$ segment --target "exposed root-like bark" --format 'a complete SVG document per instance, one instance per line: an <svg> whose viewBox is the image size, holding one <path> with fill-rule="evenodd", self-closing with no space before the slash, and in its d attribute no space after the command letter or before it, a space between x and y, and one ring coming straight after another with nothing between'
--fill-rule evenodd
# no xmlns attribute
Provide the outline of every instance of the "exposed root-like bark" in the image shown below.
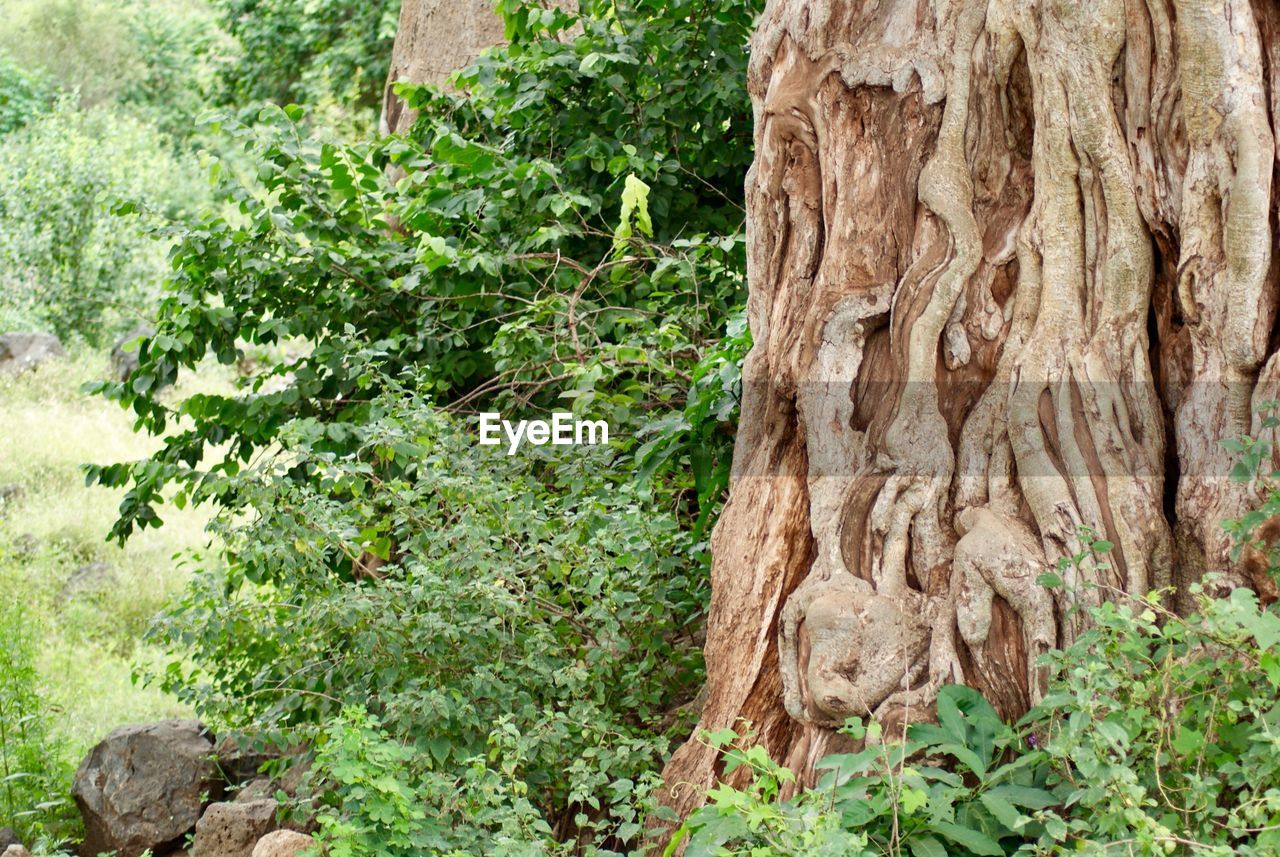
<svg viewBox="0 0 1280 857"><path fill-rule="evenodd" d="M1006 716L1018 715L1045 693L1037 655L1070 641L1103 591L1146 592L1231 566L1220 522L1249 500L1227 477L1231 462L1217 441L1258 428L1250 409L1280 392L1276 304L1280 291L1275 245L1280 10L1268 0L771 0L759 24L749 78L756 114L756 162L748 178L750 319L756 343L744 369L745 397L730 500L715 534L705 729L753 723L757 739L807 779L819 757L842 742L832 728L849 716L874 716L892 728L928 716L939 684L960 680L980 688ZM666 770L674 806L688 811L717 774L715 751L690 740ZM1082 527L1115 545L1105 563L1068 567L1063 591L1048 591L1038 577L1083 549Z"/></svg>

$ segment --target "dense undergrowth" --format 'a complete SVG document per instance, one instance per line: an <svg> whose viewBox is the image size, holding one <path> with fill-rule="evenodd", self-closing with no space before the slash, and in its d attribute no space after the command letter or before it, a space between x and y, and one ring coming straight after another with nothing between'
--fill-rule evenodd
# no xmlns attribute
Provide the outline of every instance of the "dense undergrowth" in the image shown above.
<svg viewBox="0 0 1280 857"><path fill-rule="evenodd" d="M217 727L245 728L267 741L313 746L312 797L334 854L619 852L638 848L657 773L674 737L687 734L701 677L700 627L707 597L705 531L726 485L739 360L745 348L741 177L749 160L750 123L743 79L752 5L672 2L586 4L582 18L510 3L511 42L457 75L455 93L419 87L403 91L422 117L407 135L374 141L347 140L324 120L323 104L225 112L216 120L215 201L206 214L157 231L170 245L171 270L138 371L125 383L99 385L164 444L149 460L91 467L90 480L129 491L113 533L122 540L159 526L171 505L212 504L222 560L196 571L187 593L155 626L150 639L174 653L172 664L148 674ZM558 409L610 423L611 444L596 448L540 447L513 456L477 446L474 413L485 408L523 419ZM231 365L250 352L256 365L236 394L177 397L159 391L212 357Z"/></svg>

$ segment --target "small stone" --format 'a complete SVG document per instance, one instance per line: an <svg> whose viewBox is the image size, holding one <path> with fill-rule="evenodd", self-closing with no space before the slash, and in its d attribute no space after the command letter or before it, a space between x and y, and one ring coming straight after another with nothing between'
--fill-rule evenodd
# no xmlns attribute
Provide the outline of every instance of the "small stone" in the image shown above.
<svg viewBox="0 0 1280 857"><path fill-rule="evenodd" d="M197 824L190 857L251 857L257 843L262 837L276 829L277 802L271 799L232 803L215 803L210 806Z"/></svg>
<svg viewBox="0 0 1280 857"><path fill-rule="evenodd" d="M128 380L140 365L140 354L141 340L149 339L155 336L155 329L147 323L140 323L117 340L110 354L113 376L115 380L123 382Z"/></svg>
<svg viewBox="0 0 1280 857"><path fill-rule="evenodd" d="M274 799L278 786L274 781L264 777L260 777L253 780L242 787L235 795L234 802L241 803L251 802L270 798Z"/></svg>
<svg viewBox="0 0 1280 857"><path fill-rule="evenodd" d="M117 579L109 562L97 561L80 566L71 574L62 588L60 597L62 602L67 602L81 595L98 593L117 584Z"/></svg>
<svg viewBox="0 0 1280 857"><path fill-rule="evenodd" d="M317 848L317 843L311 836L293 831L285 830L279 830L268 834L258 841L252 852L251 857L302 857L313 854L323 854L322 849Z"/></svg>

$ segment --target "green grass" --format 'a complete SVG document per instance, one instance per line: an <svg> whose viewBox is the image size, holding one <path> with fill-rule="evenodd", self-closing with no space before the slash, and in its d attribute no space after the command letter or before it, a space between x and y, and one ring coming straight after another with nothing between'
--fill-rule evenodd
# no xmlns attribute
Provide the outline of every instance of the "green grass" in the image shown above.
<svg viewBox="0 0 1280 857"><path fill-rule="evenodd" d="M180 703L157 690L132 684L134 668L158 656L141 639L152 616L182 588L186 575L178 555L207 547L205 510L163 510L165 526L136 535L123 549L104 540L123 493L86 487L79 467L86 462L105 463L143 457L156 447L156 440L132 434L130 415L113 403L80 393L81 384L104 376L108 368L105 354L85 351L16 379L0 378L0 487L18 485L21 494L0 506L0 609L16 601L24 605L36 628L41 689L62 763L73 768L92 745L117 725L186 715ZM66 598L63 587L76 569L94 561L110 564L112 578L99 588ZM213 369L198 375L173 394L227 385L227 373Z"/></svg>

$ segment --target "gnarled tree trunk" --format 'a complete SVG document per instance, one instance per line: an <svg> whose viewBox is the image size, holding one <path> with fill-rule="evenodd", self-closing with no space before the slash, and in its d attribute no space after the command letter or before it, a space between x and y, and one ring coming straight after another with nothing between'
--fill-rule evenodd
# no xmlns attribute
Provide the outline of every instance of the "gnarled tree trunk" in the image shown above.
<svg viewBox="0 0 1280 857"><path fill-rule="evenodd" d="M939 685L959 681L979 688L1008 717L1023 713L1045 690L1035 656L1079 633L1071 604L1194 581L1207 569L1229 569L1229 544L1218 523L1248 503L1217 441L1257 430L1252 406L1276 395L1276 122L1280 106L1280 4L1263 0L770 0L754 40L749 82L756 119L756 160L748 178L750 315L755 344L744 366L744 401L730 499L713 538L713 594L706 649L710 686L700 728L753 726L757 741L807 779L817 760L844 740L832 729L850 715L874 716L891 728L928 717ZM684 813L696 805L717 774L717 753L694 738L677 752L665 773L673 804ZM1036 578L1081 549L1085 526L1115 544L1106 564L1071 572L1063 589L1047 590Z"/></svg>

